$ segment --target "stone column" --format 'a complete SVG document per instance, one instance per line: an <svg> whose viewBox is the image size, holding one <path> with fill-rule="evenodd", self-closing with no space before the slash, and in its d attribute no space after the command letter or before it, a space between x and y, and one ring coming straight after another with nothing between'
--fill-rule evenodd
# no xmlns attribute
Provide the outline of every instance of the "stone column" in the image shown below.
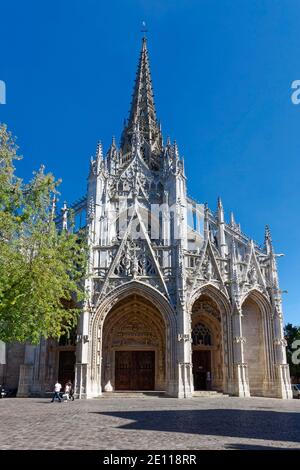
<svg viewBox="0 0 300 470"><path fill-rule="evenodd" d="M291 399L293 398L290 380L290 374L289 367L287 363L286 352L286 348L287 344L283 334L283 322L282 315L276 308L275 310L273 322L274 328L274 336L275 362L277 384L276 385L276 393L277 397L285 399Z"/></svg>
<svg viewBox="0 0 300 470"><path fill-rule="evenodd" d="M192 374L191 351L191 347L190 334L186 333L179 333L177 338L178 344L178 398L190 398L193 393L193 379Z"/></svg>
<svg viewBox="0 0 300 470"><path fill-rule="evenodd" d="M77 336L76 353L75 380L75 393L78 398L86 398L89 393L88 363L89 332L89 313L86 308L81 314L79 324L78 332Z"/></svg>
<svg viewBox="0 0 300 470"><path fill-rule="evenodd" d="M238 396L243 397L249 397L250 395L248 375L248 366L244 360L244 345L246 341L242 334L242 312L236 309L232 313L233 354L234 380L233 386L231 392Z"/></svg>
<svg viewBox="0 0 300 470"><path fill-rule="evenodd" d="M190 335L190 323L187 309L186 288L186 284L184 272L184 255L180 239L177 246L178 273L177 280L177 339L178 376L178 398L187 398L191 397L193 388L192 379L191 346Z"/></svg>

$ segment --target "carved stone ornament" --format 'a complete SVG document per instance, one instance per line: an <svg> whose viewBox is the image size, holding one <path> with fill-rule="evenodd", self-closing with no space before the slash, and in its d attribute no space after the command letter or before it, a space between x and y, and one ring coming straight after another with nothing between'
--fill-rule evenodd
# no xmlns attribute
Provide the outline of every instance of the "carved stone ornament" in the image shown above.
<svg viewBox="0 0 300 470"><path fill-rule="evenodd" d="M118 276L127 277L134 276L132 277L143 276L152 276L157 274L156 269L153 263L150 253L147 248L146 241L141 239L133 240L128 239L125 245L123 254L120 259L119 265L115 269L114 274Z"/></svg>
<svg viewBox="0 0 300 470"><path fill-rule="evenodd" d="M249 270L247 275L248 281L251 285L253 285L257 284L258 280L257 276L257 272L255 267L256 266L252 265Z"/></svg>
<svg viewBox="0 0 300 470"><path fill-rule="evenodd" d="M234 342L237 343L244 343L242 344L246 343L246 338L241 336L235 336L234 338Z"/></svg>
<svg viewBox="0 0 300 470"><path fill-rule="evenodd" d="M191 338L189 334L178 334L178 341L191 341Z"/></svg>
<svg viewBox="0 0 300 470"><path fill-rule="evenodd" d="M281 346L286 347L287 346L287 342L285 338L275 338L273 342L275 343L273 344L277 346Z"/></svg>

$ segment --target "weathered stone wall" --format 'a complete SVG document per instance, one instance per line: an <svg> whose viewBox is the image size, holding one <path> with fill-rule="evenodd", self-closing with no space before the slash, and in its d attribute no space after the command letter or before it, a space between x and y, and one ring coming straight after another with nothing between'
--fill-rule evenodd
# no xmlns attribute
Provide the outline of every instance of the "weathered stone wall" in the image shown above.
<svg viewBox="0 0 300 470"><path fill-rule="evenodd" d="M11 343L6 345L6 362L7 362L5 375L4 382L5 386L10 389L17 389L18 387L19 379L20 365L24 363L25 345L17 343Z"/></svg>

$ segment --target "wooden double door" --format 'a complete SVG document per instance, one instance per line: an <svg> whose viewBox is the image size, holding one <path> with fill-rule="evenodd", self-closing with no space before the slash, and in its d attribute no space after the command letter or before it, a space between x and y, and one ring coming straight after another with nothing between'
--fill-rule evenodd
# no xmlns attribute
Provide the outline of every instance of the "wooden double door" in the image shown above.
<svg viewBox="0 0 300 470"><path fill-rule="evenodd" d="M115 351L115 390L154 390L155 386L155 351Z"/></svg>
<svg viewBox="0 0 300 470"><path fill-rule="evenodd" d="M193 362L193 368L194 390L209 390L211 386L211 351L198 350L194 350L192 354Z"/></svg>

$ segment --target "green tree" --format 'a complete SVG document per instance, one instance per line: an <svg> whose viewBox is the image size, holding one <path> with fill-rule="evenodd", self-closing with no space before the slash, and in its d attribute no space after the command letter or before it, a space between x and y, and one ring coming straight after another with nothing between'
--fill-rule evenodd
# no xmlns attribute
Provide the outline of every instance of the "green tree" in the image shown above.
<svg viewBox="0 0 300 470"><path fill-rule="evenodd" d="M300 379L300 364L295 364L292 358L294 352L298 349L299 349L299 344L296 349L293 344L296 340L300 341L300 327L298 326L293 325L289 323L284 327L284 332L285 338L287 342L287 358L290 369L291 376ZM300 358L300 354L299 353L298 358Z"/></svg>
<svg viewBox="0 0 300 470"><path fill-rule="evenodd" d="M32 180L26 185L21 179L16 177L14 161L19 159L15 139L2 123L0 129L0 339L6 342L15 341L37 343L41 337L49 337L58 338L72 329L76 323L80 309L80 305L84 298L84 287L83 282L86 266L86 250L84 236L64 230L59 231L53 219L51 198L56 194L59 183L51 173L45 174L43 167L33 175Z"/></svg>

